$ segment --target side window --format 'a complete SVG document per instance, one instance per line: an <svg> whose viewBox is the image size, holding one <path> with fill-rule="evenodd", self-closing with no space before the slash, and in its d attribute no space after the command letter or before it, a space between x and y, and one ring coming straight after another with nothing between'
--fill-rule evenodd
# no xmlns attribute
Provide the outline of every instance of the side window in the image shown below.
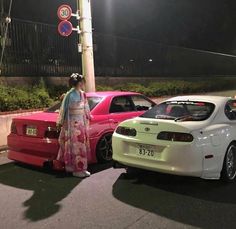
<svg viewBox="0 0 236 229"><path fill-rule="evenodd" d="M113 98L109 111L111 113L116 113L132 111L134 110L132 103L129 97L130 96L120 96Z"/></svg>
<svg viewBox="0 0 236 229"><path fill-rule="evenodd" d="M140 111L142 111L150 109L153 105L151 102L146 99L145 98L145 97L137 95L133 95L135 96L131 96L131 98L135 107L135 110Z"/></svg>
<svg viewBox="0 0 236 229"><path fill-rule="evenodd" d="M225 115L229 118L228 119L232 120L236 120L236 100L231 100L226 103L224 111L225 111Z"/></svg>

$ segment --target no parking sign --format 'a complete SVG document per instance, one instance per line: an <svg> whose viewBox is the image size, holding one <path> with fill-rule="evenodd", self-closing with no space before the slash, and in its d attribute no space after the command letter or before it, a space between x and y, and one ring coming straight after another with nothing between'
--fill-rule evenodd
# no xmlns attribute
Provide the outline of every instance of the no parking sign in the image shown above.
<svg viewBox="0 0 236 229"><path fill-rule="evenodd" d="M59 35L65 36L69 36L72 32L73 28L72 23L66 20L62 21L61 21L58 26L58 32L61 34Z"/></svg>
<svg viewBox="0 0 236 229"><path fill-rule="evenodd" d="M69 20L72 16L77 18L78 21L80 19L79 12L78 10L76 14L74 14L73 15L72 10L70 6L68 5L62 4L64 5L59 6L58 11L57 9L57 14L58 18L62 21L58 24L58 31L60 35L65 36L69 36L72 32L73 31L77 31L78 34L82 33L81 32L79 26L79 25L75 28L73 28L73 26L71 22Z"/></svg>

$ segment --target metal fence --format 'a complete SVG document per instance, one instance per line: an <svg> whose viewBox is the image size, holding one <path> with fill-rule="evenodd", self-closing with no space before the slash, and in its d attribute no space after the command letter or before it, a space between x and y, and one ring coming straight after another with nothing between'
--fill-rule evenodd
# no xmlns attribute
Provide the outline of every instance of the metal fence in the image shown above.
<svg viewBox="0 0 236 229"><path fill-rule="evenodd" d="M57 30L56 26L13 19L11 25L10 23L3 60L3 70L2 75L9 76L53 76L64 75L73 72L81 72L81 62L79 53L77 51L76 36L73 36L66 38L59 36Z"/></svg>
<svg viewBox="0 0 236 229"><path fill-rule="evenodd" d="M179 76L212 75L236 75L236 60L235 56L214 53L148 42L121 37L101 34L95 32L93 35L94 41L94 46L95 72L97 76ZM6 48L4 53L2 73L3 76L66 76L72 72L81 72L81 56L77 49L78 37L76 33L66 38L59 35L56 26L28 21L24 21L17 19L13 19L9 26L8 36L6 42ZM0 24L0 35L3 35L4 23ZM1 39L1 49L2 47L2 37Z"/></svg>

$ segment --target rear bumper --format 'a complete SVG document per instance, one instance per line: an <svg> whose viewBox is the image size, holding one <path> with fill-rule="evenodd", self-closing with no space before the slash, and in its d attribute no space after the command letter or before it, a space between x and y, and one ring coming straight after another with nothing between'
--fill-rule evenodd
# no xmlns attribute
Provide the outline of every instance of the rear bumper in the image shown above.
<svg viewBox="0 0 236 229"><path fill-rule="evenodd" d="M131 167L138 168L146 170L149 170L162 173L177 175L186 176L201 177L202 175L202 171L199 167L199 170L188 170L185 168L181 168L176 166L162 165L158 165L155 163L146 162L135 159L127 160L127 158L123 158L113 157L115 161L116 160L119 162L116 162L115 168L122 168Z"/></svg>
<svg viewBox="0 0 236 229"><path fill-rule="evenodd" d="M40 167L49 167L56 170L64 170L64 164L56 160L59 148L59 144L57 139L46 139L32 138L10 134L7 138L9 151L8 152L8 157L9 159L32 165ZM97 163L95 152L98 138L90 138L91 152L87 155L89 164Z"/></svg>
<svg viewBox="0 0 236 229"><path fill-rule="evenodd" d="M187 176L202 177L203 171L203 160L202 156L201 147L197 147L195 144L189 143L158 142L158 144L155 142L147 141L128 138L119 135L115 133L112 140L113 152L113 160L127 167L133 167L148 170L164 173L178 175ZM140 155L138 145L151 144L154 151L155 152L153 156L149 155Z"/></svg>
<svg viewBox="0 0 236 229"><path fill-rule="evenodd" d="M12 151L14 150L9 150L8 153L8 158L15 161L21 162L27 164L33 165L39 167L44 167L52 169L61 171L65 169L63 163L57 160L53 159L52 160L48 158L41 157L33 155L20 152Z"/></svg>
<svg viewBox="0 0 236 229"><path fill-rule="evenodd" d="M21 154L28 154L34 156L51 159L55 159L57 155L57 153L59 149L59 144L57 139L37 138L33 138L22 136L18 136L14 134L10 134L7 138L7 142L8 146L9 149L15 152L19 152Z"/></svg>

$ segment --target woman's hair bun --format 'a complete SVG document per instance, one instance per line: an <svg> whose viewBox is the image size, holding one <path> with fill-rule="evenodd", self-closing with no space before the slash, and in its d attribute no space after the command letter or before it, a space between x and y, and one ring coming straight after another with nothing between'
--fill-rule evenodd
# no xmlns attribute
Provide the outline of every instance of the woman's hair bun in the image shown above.
<svg viewBox="0 0 236 229"><path fill-rule="evenodd" d="M69 82L70 86L75 86L80 82L84 81L84 79L83 75L81 75L78 73L72 73L70 76Z"/></svg>

